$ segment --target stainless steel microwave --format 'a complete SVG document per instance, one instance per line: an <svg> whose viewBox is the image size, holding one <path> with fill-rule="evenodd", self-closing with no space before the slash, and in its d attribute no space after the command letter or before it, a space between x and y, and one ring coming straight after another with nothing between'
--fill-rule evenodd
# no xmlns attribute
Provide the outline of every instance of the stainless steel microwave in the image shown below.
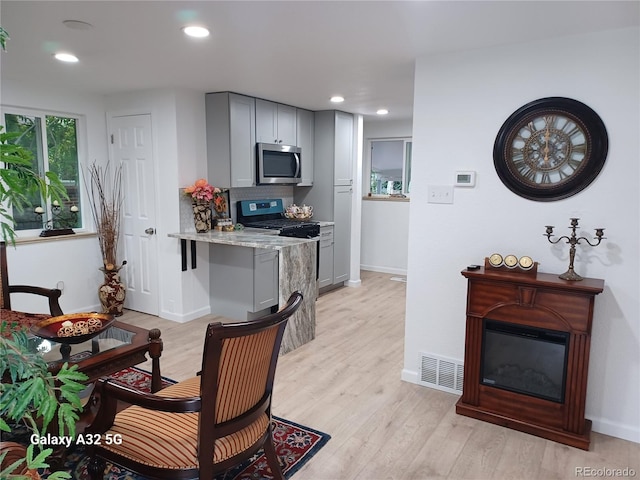
<svg viewBox="0 0 640 480"><path fill-rule="evenodd" d="M256 179L258 184L296 184L301 182L301 148L294 146L277 144L257 143L257 175Z"/></svg>

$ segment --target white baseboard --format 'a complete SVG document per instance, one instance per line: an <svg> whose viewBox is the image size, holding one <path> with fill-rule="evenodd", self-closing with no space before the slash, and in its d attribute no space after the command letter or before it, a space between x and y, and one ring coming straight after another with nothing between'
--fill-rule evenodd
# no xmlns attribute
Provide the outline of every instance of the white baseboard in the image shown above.
<svg viewBox="0 0 640 480"><path fill-rule="evenodd" d="M610 421L606 419L593 417L587 413L585 417L592 421L592 431L606 435L630 441L636 443L640 443L640 428L636 426L625 425Z"/></svg>
<svg viewBox="0 0 640 480"><path fill-rule="evenodd" d="M403 369L401 373L401 380L411 383L418 384L418 380L419 376L417 371L413 370L405 369Z"/></svg>
<svg viewBox="0 0 640 480"><path fill-rule="evenodd" d="M165 319L173 321L179 323L185 323L209 314L211 313L210 307L202 307L204 308L195 311L183 314L177 314L173 312L168 312L164 310L159 313L159 317Z"/></svg>
<svg viewBox="0 0 640 480"><path fill-rule="evenodd" d="M362 282L360 281L362 280L359 279L355 280L349 280L346 282L345 283L346 286L351 287L360 287Z"/></svg>
<svg viewBox="0 0 640 480"><path fill-rule="evenodd" d="M405 269L392 267L388 267L369 265L365 265L361 264L360 266L361 270L372 271L382 273L384 273L407 276L407 270Z"/></svg>

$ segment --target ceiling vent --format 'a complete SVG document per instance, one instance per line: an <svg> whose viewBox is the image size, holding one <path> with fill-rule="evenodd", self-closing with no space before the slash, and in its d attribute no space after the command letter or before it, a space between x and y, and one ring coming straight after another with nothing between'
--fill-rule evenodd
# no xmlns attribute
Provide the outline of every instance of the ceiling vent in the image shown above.
<svg viewBox="0 0 640 480"><path fill-rule="evenodd" d="M463 389L463 363L458 360L420 352L420 366L418 382L421 385L437 389L456 394L461 394Z"/></svg>

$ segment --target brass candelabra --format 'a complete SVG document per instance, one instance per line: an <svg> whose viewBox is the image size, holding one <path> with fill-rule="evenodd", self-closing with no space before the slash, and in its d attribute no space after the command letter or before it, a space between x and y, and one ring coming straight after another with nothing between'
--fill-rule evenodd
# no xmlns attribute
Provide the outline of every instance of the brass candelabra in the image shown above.
<svg viewBox="0 0 640 480"><path fill-rule="evenodd" d="M570 245L569 256L569 267L567 271L559 276L559 278L576 282L584 279L574 271L574 263L576 247L583 240L589 245L594 247L600 244L602 239L607 239L604 236L604 228L595 228L596 231L594 239L598 241L592 243L587 237L577 237L576 232L578 225L578 218L571 218L571 226L569 227L572 231L570 236L561 236L552 241L551 237L553 233L554 226L546 226L546 233L543 235L547 236L548 240L551 244L556 244L565 239L566 243Z"/></svg>
<svg viewBox="0 0 640 480"><path fill-rule="evenodd" d="M39 236L44 237L63 235L74 234L73 227L77 226L79 209L75 204L71 206L68 213L64 211L62 206L57 201L53 201L51 208L51 218L47 219L44 218L46 213L43 207L39 206L34 209L34 212L38 220L42 222L44 228Z"/></svg>

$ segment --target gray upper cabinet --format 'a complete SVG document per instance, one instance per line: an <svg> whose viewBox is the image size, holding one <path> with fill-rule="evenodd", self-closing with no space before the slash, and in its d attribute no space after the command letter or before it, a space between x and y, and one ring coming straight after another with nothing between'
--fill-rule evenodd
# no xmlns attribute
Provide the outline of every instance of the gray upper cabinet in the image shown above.
<svg viewBox="0 0 640 480"><path fill-rule="evenodd" d="M255 126L256 130L256 140L260 143L268 143L290 145L297 145L297 121L296 108L291 106L280 104L265 100L260 99L256 99L256 122Z"/></svg>
<svg viewBox="0 0 640 480"><path fill-rule="evenodd" d="M255 98L227 92L220 93L211 93L206 95L206 121L207 153L209 176L215 180L215 185L223 188L255 186L256 144L255 130L256 114Z"/></svg>
<svg viewBox="0 0 640 480"><path fill-rule="evenodd" d="M311 110L297 109L297 146L301 148L301 163L302 161L301 172L302 178L298 186L309 186L313 185L314 173L314 146L315 130L314 114Z"/></svg>
<svg viewBox="0 0 640 480"><path fill-rule="evenodd" d="M353 181L353 140L354 120L353 115L337 111L334 120L335 124L334 149L334 185L352 185Z"/></svg>

